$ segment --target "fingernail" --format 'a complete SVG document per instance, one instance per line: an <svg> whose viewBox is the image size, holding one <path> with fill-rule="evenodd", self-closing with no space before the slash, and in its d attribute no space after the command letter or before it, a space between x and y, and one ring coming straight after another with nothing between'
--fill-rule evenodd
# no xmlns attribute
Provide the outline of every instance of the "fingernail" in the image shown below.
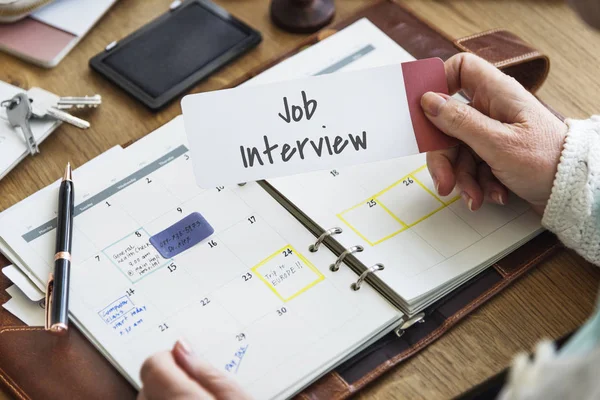
<svg viewBox="0 0 600 400"><path fill-rule="evenodd" d="M183 339L179 339L176 343L176 345L175 345L183 354L187 355L191 355L193 354L193 350L191 346L187 341Z"/></svg>
<svg viewBox="0 0 600 400"><path fill-rule="evenodd" d="M505 205L503 197L501 193L497 192L493 192L492 194L492 198L493 198L495 202L501 205Z"/></svg>
<svg viewBox="0 0 600 400"><path fill-rule="evenodd" d="M425 112L433 116L437 116L440 112L440 108L445 104L447 100L443 97L436 93L432 92L427 92L422 96L421 101L421 105Z"/></svg>
<svg viewBox="0 0 600 400"><path fill-rule="evenodd" d="M432 176L432 178L434 185L436 193L439 195L439 182L435 176Z"/></svg>
<svg viewBox="0 0 600 400"><path fill-rule="evenodd" d="M473 200L467 193L463 191L461 194L462 199L464 200L467 205L469 210L472 211L473 211L473 207L472 209L473 204Z"/></svg>

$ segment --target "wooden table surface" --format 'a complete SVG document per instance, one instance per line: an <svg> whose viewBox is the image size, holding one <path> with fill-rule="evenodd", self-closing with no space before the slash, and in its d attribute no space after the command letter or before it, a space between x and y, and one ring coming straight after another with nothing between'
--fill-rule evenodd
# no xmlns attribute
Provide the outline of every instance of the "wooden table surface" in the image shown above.
<svg viewBox="0 0 600 400"><path fill-rule="evenodd" d="M600 271L570 251L562 250L473 314L439 340L359 394L359 398L443 399L457 395L506 367L516 352L530 350L541 338L557 338L578 327L592 311L600 277ZM22 87L39 86L61 95L102 94L104 102L101 108L86 115L93 127L86 131L63 125L41 145L41 154L33 158L28 158L0 182L0 212L61 177L66 161L78 166L113 146L140 138L181 113L177 100L159 113L154 114L89 69L88 60L111 42L128 34L166 10L170 0L119 1L79 45L54 69L41 69L0 52L0 79ZM451 36L458 37L498 27L507 28L549 55L552 63L549 78L539 93L540 98L565 115L582 119L600 110L600 33L586 27L562 1L465 1L438 2L407 0L400 2ZM285 33L274 27L269 18L267 0L216 0L220 5L262 32L264 41L258 48L196 87L195 92L226 86L247 71L298 44L305 36ZM367 4L369 0L337 0L337 21ZM7 398L0 392L0 399Z"/></svg>

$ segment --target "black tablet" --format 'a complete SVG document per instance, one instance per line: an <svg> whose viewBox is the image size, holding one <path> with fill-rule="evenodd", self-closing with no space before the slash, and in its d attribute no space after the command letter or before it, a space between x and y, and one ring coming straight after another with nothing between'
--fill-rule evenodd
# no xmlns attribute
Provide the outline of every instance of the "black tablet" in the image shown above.
<svg viewBox="0 0 600 400"><path fill-rule="evenodd" d="M258 44L261 40L260 33L232 16L225 10L206 0L189 0L181 2L173 2L169 11L120 41L111 43L103 52L93 57L90 61L91 67L112 81L153 110L159 109L209 75Z"/></svg>

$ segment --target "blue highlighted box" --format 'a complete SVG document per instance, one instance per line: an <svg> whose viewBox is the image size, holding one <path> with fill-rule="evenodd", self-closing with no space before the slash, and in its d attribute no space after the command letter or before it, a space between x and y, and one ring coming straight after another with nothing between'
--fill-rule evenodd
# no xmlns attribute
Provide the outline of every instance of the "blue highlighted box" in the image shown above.
<svg viewBox="0 0 600 400"><path fill-rule="evenodd" d="M166 229L158 233L150 238L150 242L161 255L163 258L168 259L173 257L192 247L214 233L214 229L199 212L194 212L184 218Z"/></svg>

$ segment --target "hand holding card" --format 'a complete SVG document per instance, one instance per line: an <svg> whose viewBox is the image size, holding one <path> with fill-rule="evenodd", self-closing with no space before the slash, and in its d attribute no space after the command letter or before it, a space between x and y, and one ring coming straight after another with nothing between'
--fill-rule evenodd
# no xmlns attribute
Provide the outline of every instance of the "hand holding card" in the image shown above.
<svg viewBox="0 0 600 400"><path fill-rule="evenodd" d="M454 144L454 140L440 132L428 121L420 107L420 98L427 91L447 93L447 86L443 63L439 58L423 60L351 72L344 72L264 85L223 90L186 96L182 101L184 122L194 160L194 168L198 184L204 188L250 181L382 160L446 148Z"/></svg>

